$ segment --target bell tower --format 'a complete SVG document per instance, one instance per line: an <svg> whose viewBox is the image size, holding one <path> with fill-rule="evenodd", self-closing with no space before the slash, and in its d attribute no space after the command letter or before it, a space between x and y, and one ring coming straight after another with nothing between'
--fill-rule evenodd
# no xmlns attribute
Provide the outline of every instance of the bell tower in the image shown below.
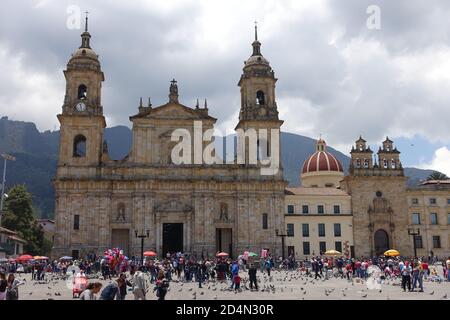
<svg viewBox="0 0 450 320"><path fill-rule="evenodd" d="M101 104L101 88L104 77L97 54L92 49L90 45L91 34L88 31L88 18L86 14L85 28L81 36L81 45L72 55L68 63L64 74L66 81L66 89L64 101L62 108L62 113L57 116L61 126L60 139L59 166L75 165L78 166L87 166L98 165L101 160L101 156L103 152L103 131L106 126L105 119L103 115L103 108Z"/></svg>
<svg viewBox="0 0 450 320"><path fill-rule="evenodd" d="M263 150L263 155L266 151L267 155L274 156L273 152L276 152L279 160L281 155L280 146L280 128L283 123L279 118L275 96L275 87L277 80L268 60L261 54L261 44L258 39L258 30L255 23L255 39L252 44L253 50L252 54L244 63L243 73L238 84L240 88L241 98L241 104L239 118L239 122L236 129L240 129L247 133L254 130L258 136L256 144L258 157L260 161L260 151ZM244 140L246 153L245 158L245 164L251 164L249 153L253 150L251 144L253 143L250 138ZM267 138L261 138L264 134L267 131ZM281 167L281 161L279 166Z"/></svg>

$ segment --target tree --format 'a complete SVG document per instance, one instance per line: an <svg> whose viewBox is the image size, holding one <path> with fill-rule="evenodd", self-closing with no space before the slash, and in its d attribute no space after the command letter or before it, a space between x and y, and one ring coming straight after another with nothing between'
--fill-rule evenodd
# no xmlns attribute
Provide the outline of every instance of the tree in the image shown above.
<svg viewBox="0 0 450 320"><path fill-rule="evenodd" d="M26 241L24 248L25 252L34 255L42 254L42 250L47 250L48 244L45 243L44 234L41 226L37 222L33 213L32 200L32 195L29 193L24 185L16 185L9 190L8 197L5 202L5 213L2 222L3 226L14 231L18 232L20 236Z"/></svg>
<svg viewBox="0 0 450 320"><path fill-rule="evenodd" d="M436 180L447 180L450 178L446 176L446 175L442 173L437 171L434 171L428 176L427 181Z"/></svg>

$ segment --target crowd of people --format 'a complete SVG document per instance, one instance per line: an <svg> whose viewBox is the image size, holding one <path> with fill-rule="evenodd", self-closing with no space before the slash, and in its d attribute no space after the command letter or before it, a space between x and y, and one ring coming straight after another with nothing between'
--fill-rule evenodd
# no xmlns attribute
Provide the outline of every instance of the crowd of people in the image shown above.
<svg viewBox="0 0 450 320"><path fill-rule="evenodd" d="M257 272L261 272L270 277L274 268L297 272L318 279L342 278L349 281L355 278L365 280L374 274L374 270L378 270L377 276L379 281L395 279L401 282L402 291L424 291L424 279L428 281L450 281L450 257L442 260L443 272L442 276L437 273L436 261L430 258L410 259L395 257L376 257L369 259L319 256L299 261L292 257L274 259L270 254L256 259L241 256L235 260L225 257L197 259L193 256L181 253L167 254L164 259L146 258L142 264L137 256L130 259L118 252L100 257L90 256L82 260L36 261L29 263L11 262L0 266L0 300L19 300L19 286L25 283L14 278L16 272L31 272L33 281L45 281L48 275L58 276L62 279L67 279L72 276L76 279L82 278L92 280L92 282L85 281L86 285L80 292L79 299L86 300L125 300L128 291L132 292L135 300L145 300L150 290L158 300L164 300L172 281L198 283L199 288L209 282L227 282L229 290L241 291L242 274L248 281L251 291L259 290ZM105 286L95 279L111 280L109 284Z"/></svg>

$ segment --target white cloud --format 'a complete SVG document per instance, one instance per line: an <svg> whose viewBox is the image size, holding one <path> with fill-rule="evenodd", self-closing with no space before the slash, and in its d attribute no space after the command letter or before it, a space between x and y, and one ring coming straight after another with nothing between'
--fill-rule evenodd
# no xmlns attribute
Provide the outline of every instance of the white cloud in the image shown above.
<svg viewBox="0 0 450 320"><path fill-rule="evenodd" d="M56 116L61 110L64 88L64 83L57 80L63 80L56 74L49 74L26 69L23 64L24 54L20 53L13 54L6 46L0 43L0 82L2 85L0 88L0 103L2 114L6 114L12 119L17 120L34 122L40 130L53 129L59 127Z"/></svg>
<svg viewBox="0 0 450 320"><path fill-rule="evenodd" d="M450 151L447 147L443 147L436 150L431 162L427 163L423 163L416 166L417 168L426 169L430 169L438 171L450 176Z"/></svg>
<svg viewBox="0 0 450 320"><path fill-rule="evenodd" d="M205 0L147 1L141 0L124 5L122 1L77 1L80 8L91 12L90 28L93 48L99 55L106 78L103 88L103 106L109 125L130 125L128 117L136 113L139 97L151 96L154 106L167 102L169 81L174 77L179 80L180 100L188 106L194 106L196 98L208 98L211 116L218 118L218 128L235 127L240 105L237 83L245 60L250 55L253 38L253 21L258 20L263 53L271 63L278 78L277 95L280 116L285 122L281 129L317 138L321 133L329 144L345 152L349 151L354 140L361 134L372 144L380 141L387 135L393 138L420 135L433 142L450 143L450 126L446 123L450 98L450 47L448 40L450 1L436 1L431 4L416 0L406 2L378 0L316 1L234 0L223 2ZM40 129L53 129L63 101L65 80L61 72L73 51L80 44L79 32L66 29L66 2L35 0L38 10L26 3L10 0L4 6L10 10L0 12L3 27L0 32L0 113L21 120L35 121ZM370 3L381 6L382 30L366 29L367 7Z"/></svg>

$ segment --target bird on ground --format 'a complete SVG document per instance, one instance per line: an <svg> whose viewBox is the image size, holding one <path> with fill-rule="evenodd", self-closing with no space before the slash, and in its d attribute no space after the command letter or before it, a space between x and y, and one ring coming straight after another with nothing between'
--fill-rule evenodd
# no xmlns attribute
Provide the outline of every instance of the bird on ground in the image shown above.
<svg viewBox="0 0 450 320"><path fill-rule="evenodd" d="M433 295L434 295L434 291L433 291L428 294Z"/></svg>
<svg viewBox="0 0 450 320"><path fill-rule="evenodd" d="M368 294L367 293L361 296L364 298L366 298Z"/></svg>
<svg viewBox="0 0 450 320"><path fill-rule="evenodd" d="M447 299L447 295L448 297L447 293L441 298L443 299Z"/></svg>

